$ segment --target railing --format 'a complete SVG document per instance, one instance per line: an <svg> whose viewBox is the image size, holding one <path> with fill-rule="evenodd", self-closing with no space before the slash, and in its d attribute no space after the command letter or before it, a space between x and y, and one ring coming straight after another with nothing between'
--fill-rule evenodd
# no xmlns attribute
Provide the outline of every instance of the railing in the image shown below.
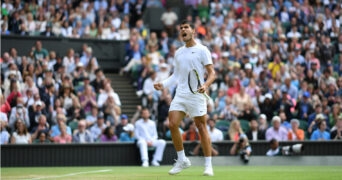
<svg viewBox="0 0 342 180"><path fill-rule="evenodd" d="M141 165L140 157L138 149L134 143L94 143L90 144L43 144L21 145L1 145L1 167L15 167L38 166L120 166ZM302 143L304 147L304 152L300 155L309 156L338 156L342 155L342 142L336 141L295 141L291 142L283 142L279 145L289 145L298 143ZM269 143L265 141L250 142L253 150L252 156L261 156L265 154L269 148ZM172 164L176 158L176 153L171 142L169 141L165 149L163 160L160 164ZM225 156L229 155L229 151L233 143L228 141L222 141L224 142L215 143L219 149L220 156ZM184 146L186 153L191 150L196 145L185 141Z"/></svg>

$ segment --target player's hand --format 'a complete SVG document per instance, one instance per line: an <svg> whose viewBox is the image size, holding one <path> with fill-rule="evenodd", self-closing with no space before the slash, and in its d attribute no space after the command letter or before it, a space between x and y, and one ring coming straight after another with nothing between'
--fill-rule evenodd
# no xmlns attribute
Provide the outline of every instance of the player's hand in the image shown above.
<svg viewBox="0 0 342 180"><path fill-rule="evenodd" d="M163 84L161 83L155 83L154 86L155 89L158 90L162 90L163 88Z"/></svg>
<svg viewBox="0 0 342 180"><path fill-rule="evenodd" d="M207 88L208 87L204 84L196 91L200 93L205 93Z"/></svg>

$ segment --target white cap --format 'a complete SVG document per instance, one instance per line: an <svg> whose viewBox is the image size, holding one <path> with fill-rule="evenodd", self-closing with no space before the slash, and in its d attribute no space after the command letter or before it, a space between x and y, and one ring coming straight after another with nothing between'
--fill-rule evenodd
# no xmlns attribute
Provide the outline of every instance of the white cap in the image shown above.
<svg viewBox="0 0 342 180"><path fill-rule="evenodd" d="M128 124L122 128L124 129L122 130L129 131L134 131L134 125L130 123Z"/></svg>
<svg viewBox="0 0 342 180"><path fill-rule="evenodd" d="M267 120L267 118L265 114L260 114L259 118Z"/></svg>
<svg viewBox="0 0 342 180"><path fill-rule="evenodd" d="M265 95L265 99L268 98L268 99L272 99L272 94L268 93L266 94Z"/></svg>
<svg viewBox="0 0 342 180"><path fill-rule="evenodd" d="M35 105L39 106L37 105L42 106L42 102L39 100L35 102Z"/></svg>
<svg viewBox="0 0 342 180"><path fill-rule="evenodd" d="M83 67L84 66L82 62L78 62L77 65L77 67Z"/></svg>
<svg viewBox="0 0 342 180"><path fill-rule="evenodd" d="M248 69L252 69L252 65L249 63L245 64L245 67L243 68Z"/></svg>
<svg viewBox="0 0 342 180"><path fill-rule="evenodd" d="M226 51L222 53L222 57L228 57L229 56L229 52Z"/></svg>

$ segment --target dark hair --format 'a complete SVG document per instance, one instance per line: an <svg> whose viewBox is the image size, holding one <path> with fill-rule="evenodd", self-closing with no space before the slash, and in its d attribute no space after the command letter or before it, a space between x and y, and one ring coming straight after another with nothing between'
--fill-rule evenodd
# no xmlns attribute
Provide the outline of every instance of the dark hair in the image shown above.
<svg viewBox="0 0 342 180"><path fill-rule="evenodd" d="M269 144L273 144L277 142L278 141L274 138L272 138L269 142Z"/></svg>
<svg viewBox="0 0 342 180"><path fill-rule="evenodd" d="M109 139L113 138L112 137L110 134L110 129L113 128L114 130L114 132L113 137L115 134L115 128L112 126L107 126L104 131L103 134Z"/></svg>
<svg viewBox="0 0 342 180"><path fill-rule="evenodd" d="M194 29L194 24L191 22L185 19L183 21L182 19L181 25L187 24L190 25L191 28Z"/></svg>

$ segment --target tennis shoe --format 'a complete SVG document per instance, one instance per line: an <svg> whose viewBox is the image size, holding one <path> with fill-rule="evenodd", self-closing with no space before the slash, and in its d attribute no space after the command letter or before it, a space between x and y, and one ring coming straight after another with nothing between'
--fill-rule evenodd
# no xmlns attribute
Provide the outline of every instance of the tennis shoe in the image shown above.
<svg viewBox="0 0 342 180"><path fill-rule="evenodd" d="M159 162L155 161L153 161L151 162L152 166L160 166Z"/></svg>
<svg viewBox="0 0 342 180"><path fill-rule="evenodd" d="M206 166L203 174L205 176L213 176L214 175L212 166Z"/></svg>
<svg viewBox="0 0 342 180"><path fill-rule="evenodd" d="M179 161L181 160L176 160L176 164L175 162L174 166L169 172L170 175L174 175L179 173L184 169L189 168L191 165L191 163L189 159L187 158L183 159L185 160Z"/></svg>
<svg viewBox="0 0 342 180"><path fill-rule="evenodd" d="M149 167L149 165L148 161L143 161L142 166L143 167Z"/></svg>

